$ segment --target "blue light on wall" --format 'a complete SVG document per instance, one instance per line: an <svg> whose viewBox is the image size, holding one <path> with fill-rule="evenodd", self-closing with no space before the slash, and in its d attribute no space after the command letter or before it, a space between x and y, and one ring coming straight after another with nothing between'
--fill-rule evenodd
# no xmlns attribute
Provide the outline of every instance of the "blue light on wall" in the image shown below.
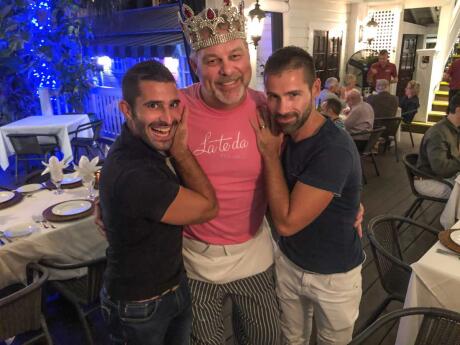
<svg viewBox="0 0 460 345"><path fill-rule="evenodd" d="M33 71L33 75L36 81L38 88L46 87L54 89L58 86L53 72L45 58L45 54L43 52L44 48L53 44L50 39L51 27L51 14L52 10L51 5L51 0L42 0L38 2L31 2L30 7L34 17L31 19L33 39L31 43L30 51L35 54L36 58L40 60Z"/></svg>

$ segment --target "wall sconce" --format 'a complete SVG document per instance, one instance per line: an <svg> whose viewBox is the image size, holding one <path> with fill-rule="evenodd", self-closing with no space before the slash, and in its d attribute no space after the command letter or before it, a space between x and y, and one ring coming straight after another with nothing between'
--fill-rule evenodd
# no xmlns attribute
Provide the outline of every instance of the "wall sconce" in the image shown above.
<svg viewBox="0 0 460 345"><path fill-rule="evenodd" d="M265 13L264 11L260 9L259 0L256 0L254 9L250 10L248 14L249 16L248 32L253 42L255 47L257 47L262 35L264 25Z"/></svg>
<svg viewBox="0 0 460 345"><path fill-rule="evenodd" d="M378 23L374 20L374 16L372 16L371 20L367 22L365 29L366 33L366 37L368 42L368 46L372 44L372 41L374 41L377 35L377 33Z"/></svg>

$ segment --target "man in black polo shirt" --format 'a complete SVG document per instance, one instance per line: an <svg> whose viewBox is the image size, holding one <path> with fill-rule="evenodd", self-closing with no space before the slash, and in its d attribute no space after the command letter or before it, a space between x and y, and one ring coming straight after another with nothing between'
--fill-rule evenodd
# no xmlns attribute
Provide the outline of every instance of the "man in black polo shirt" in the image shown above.
<svg viewBox="0 0 460 345"><path fill-rule="evenodd" d="M100 204L109 246L107 250L107 267L104 279L104 288L101 294L101 302L104 316L109 326L111 337L114 344L188 344L191 328L191 303L182 258L182 225L208 221L217 214L217 204L213 188L187 146L186 110L181 106L174 78L167 68L154 60L135 65L124 76L122 85L123 99L119 106L126 120L121 133L112 147L103 167L100 184ZM176 170L182 181L180 186L178 176L167 166L166 154L168 150L174 160Z"/></svg>
<svg viewBox="0 0 460 345"><path fill-rule="evenodd" d="M275 227L280 235L279 246L275 259L278 295L282 312L281 318L283 331L291 345L308 344L311 333L313 316L317 325L317 344L348 344L351 339L354 323L358 315L361 293L361 267L364 257L358 232L354 228L354 220L359 207L361 184L360 157L350 136L315 110L314 101L320 90L320 80L316 79L313 60L307 52L298 47L285 47L275 52L265 64L264 77L269 115L253 124L258 138L258 143L264 162L264 169L270 211ZM271 123L287 135L286 145L280 159L280 150L284 135L273 135L266 125Z"/></svg>

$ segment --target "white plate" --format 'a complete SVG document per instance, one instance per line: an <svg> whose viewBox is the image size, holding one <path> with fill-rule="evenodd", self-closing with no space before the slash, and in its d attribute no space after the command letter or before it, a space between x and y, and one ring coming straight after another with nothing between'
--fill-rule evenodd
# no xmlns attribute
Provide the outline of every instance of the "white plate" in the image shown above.
<svg viewBox="0 0 460 345"><path fill-rule="evenodd" d="M72 173L68 174L64 174L63 180L62 180L61 184L63 185L68 184L72 184L78 182L82 180L82 178L78 176L74 176L74 174Z"/></svg>
<svg viewBox="0 0 460 345"><path fill-rule="evenodd" d="M453 231L450 233L450 237L452 241L458 245L460 245L460 230L456 230L458 231Z"/></svg>
<svg viewBox="0 0 460 345"><path fill-rule="evenodd" d="M26 184L28 185L24 185L16 189L17 192L24 193L31 193L42 189L44 187L40 184Z"/></svg>
<svg viewBox="0 0 460 345"><path fill-rule="evenodd" d="M51 211L54 215L63 216L67 216L79 214L84 212L91 208L91 202L83 200L71 200L73 201L69 201L61 203L52 208Z"/></svg>
<svg viewBox="0 0 460 345"><path fill-rule="evenodd" d="M13 226L6 228L3 232L4 236L8 238L12 238L19 237L27 236L32 233L38 230L39 229L35 224L31 223L23 223L21 224L13 225Z"/></svg>
<svg viewBox="0 0 460 345"><path fill-rule="evenodd" d="M12 199L15 195L13 192L9 191L1 191L0 194L0 203L3 203L8 201Z"/></svg>

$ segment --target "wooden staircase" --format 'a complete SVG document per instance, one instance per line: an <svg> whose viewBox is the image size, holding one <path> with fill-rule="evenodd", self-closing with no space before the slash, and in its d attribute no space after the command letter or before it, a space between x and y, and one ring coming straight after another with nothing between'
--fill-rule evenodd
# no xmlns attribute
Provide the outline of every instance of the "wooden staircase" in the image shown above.
<svg viewBox="0 0 460 345"><path fill-rule="evenodd" d="M444 118L447 112L448 104L449 83L444 81L440 83L439 90L435 92L435 99L432 104L432 110L428 113L428 122L414 121L410 124L412 125L402 124L402 131L408 131L408 127L410 126L412 132L424 134L427 130L437 122Z"/></svg>

